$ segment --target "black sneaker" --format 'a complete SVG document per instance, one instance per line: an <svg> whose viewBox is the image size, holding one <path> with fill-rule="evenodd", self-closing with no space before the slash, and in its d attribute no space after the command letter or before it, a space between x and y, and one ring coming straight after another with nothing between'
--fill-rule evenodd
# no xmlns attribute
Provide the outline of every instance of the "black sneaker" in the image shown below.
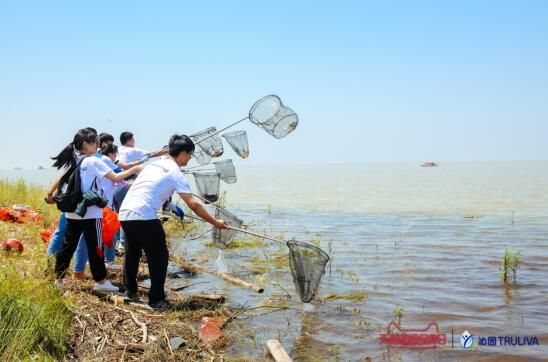
<svg viewBox="0 0 548 362"><path fill-rule="evenodd" d="M172 304L165 300L160 300L160 301L150 304L151 303L148 304L150 308L155 309L153 310L164 311L170 310L173 308Z"/></svg>
<svg viewBox="0 0 548 362"><path fill-rule="evenodd" d="M126 290L124 297L124 301L127 302L140 302L139 294L127 291Z"/></svg>

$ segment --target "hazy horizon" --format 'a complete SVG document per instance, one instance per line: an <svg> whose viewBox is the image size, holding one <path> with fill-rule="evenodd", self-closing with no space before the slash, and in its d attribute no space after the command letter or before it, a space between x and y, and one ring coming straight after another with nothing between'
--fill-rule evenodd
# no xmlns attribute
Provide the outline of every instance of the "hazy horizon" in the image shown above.
<svg viewBox="0 0 548 362"><path fill-rule="evenodd" d="M405 165L416 165L420 166L423 162L428 162L432 161L437 163L440 167L444 164L475 163L493 163L516 162L548 162L548 159L532 159L496 160L438 160L432 159L417 161L379 161L357 162L332 162L288 163L246 163L236 159L237 157L222 157L218 160L232 159L234 164L240 167L257 167L280 166L328 166L332 165L336 166L353 165L377 165L392 164L396 165L400 164ZM42 166L46 170L53 170L52 167L45 165L38 165L28 167L16 166L9 168L0 166L0 170L5 171L15 171L15 167L21 170L34 170ZM192 163L187 167L196 167L196 164ZM212 163L206 166L214 167ZM211 161L214 162L215 158Z"/></svg>

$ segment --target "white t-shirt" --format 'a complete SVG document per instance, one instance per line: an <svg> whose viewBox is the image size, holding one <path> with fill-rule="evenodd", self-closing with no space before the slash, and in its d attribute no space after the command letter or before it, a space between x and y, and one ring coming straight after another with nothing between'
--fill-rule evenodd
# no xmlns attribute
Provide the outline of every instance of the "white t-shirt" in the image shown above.
<svg viewBox="0 0 548 362"><path fill-rule="evenodd" d="M89 191L94 191L99 194L103 194L103 180L105 175L112 171L108 165L98 157L92 155L92 156L84 158L80 166L81 188L82 192L85 193ZM66 213L66 217L70 219L89 219L102 218L102 209L96 206L89 206L85 215L81 217L74 212L70 213ZM96 181L97 188L95 188L94 181L95 179Z"/></svg>
<svg viewBox="0 0 548 362"><path fill-rule="evenodd" d="M192 193L189 184L179 167L171 158L164 158L147 165L139 175L129 190L120 208L119 218L121 221L138 220L152 220L157 218L157 213L162 207L165 202L175 193Z"/></svg>
<svg viewBox="0 0 548 362"><path fill-rule="evenodd" d="M114 190L115 183L112 181L106 178L105 177L102 181L103 196L109 200L108 206L112 208L112 206ZM100 154L97 154L97 158L98 157L113 171L117 169L118 167L108 156Z"/></svg>
<svg viewBox="0 0 548 362"><path fill-rule="evenodd" d="M149 152L146 151L135 147L130 147L122 145L118 147L118 155L119 161L121 161L125 163L129 163L140 160L142 158L146 156Z"/></svg>

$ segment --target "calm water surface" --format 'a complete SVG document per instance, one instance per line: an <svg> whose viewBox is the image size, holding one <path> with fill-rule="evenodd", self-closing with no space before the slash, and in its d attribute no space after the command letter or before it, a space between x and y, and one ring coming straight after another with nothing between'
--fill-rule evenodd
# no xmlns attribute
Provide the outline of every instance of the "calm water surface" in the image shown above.
<svg viewBox="0 0 548 362"><path fill-rule="evenodd" d="M333 256L319 291L319 301L306 305L299 303L285 258L285 247L266 243L264 247L224 250L224 257L229 270L241 278L266 285L266 293L259 295L205 275L192 278L187 292L216 292L225 294L233 306L266 304L290 306L287 310L260 309L243 315L230 328L244 336L226 353L237 359L243 355L255 358L263 357L266 340L277 337L296 360L321 359L359 360L369 356L374 360L418 361L483 360L542 360L548 355L548 161L448 163L436 168L422 168L412 164L385 164L298 166L238 166L238 183L222 186L227 192L228 206L254 230L306 241L319 240L321 247ZM402 327L407 328L423 328L434 320L448 336L448 345L436 351L387 350L379 342L378 334L383 332L397 306L403 308ZM457 339L465 329L476 336L536 335L541 346L478 347L463 351ZM218 249L203 247L210 235L197 240L178 240L174 247L176 252L216 270ZM516 286L503 285L499 275L500 261L505 248L522 251L523 259ZM21 177L39 184L49 183L56 173L49 171L0 171L0 177ZM321 301L329 293L340 295L362 294L366 297L360 301L337 300ZM450 346L452 330L454 334L454 349Z"/></svg>

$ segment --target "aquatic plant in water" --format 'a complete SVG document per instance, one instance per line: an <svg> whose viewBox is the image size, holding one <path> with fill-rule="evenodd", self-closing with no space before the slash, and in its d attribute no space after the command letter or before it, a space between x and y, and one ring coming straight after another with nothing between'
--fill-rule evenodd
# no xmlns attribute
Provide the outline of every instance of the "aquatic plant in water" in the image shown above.
<svg viewBox="0 0 548 362"><path fill-rule="evenodd" d="M396 321L398 325L401 325L401 320L403 317L403 308L399 305L395 307L393 311L395 321Z"/></svg>
<svg viewBox="0 0 548 362"><path fill-rule="evenodd" d="M504 283L508 283L511 281L516 284L517 278L517 270L519 269L521 262L521 251L513 252L506 247L504 254L501 264L501 278Z"/></svg>

